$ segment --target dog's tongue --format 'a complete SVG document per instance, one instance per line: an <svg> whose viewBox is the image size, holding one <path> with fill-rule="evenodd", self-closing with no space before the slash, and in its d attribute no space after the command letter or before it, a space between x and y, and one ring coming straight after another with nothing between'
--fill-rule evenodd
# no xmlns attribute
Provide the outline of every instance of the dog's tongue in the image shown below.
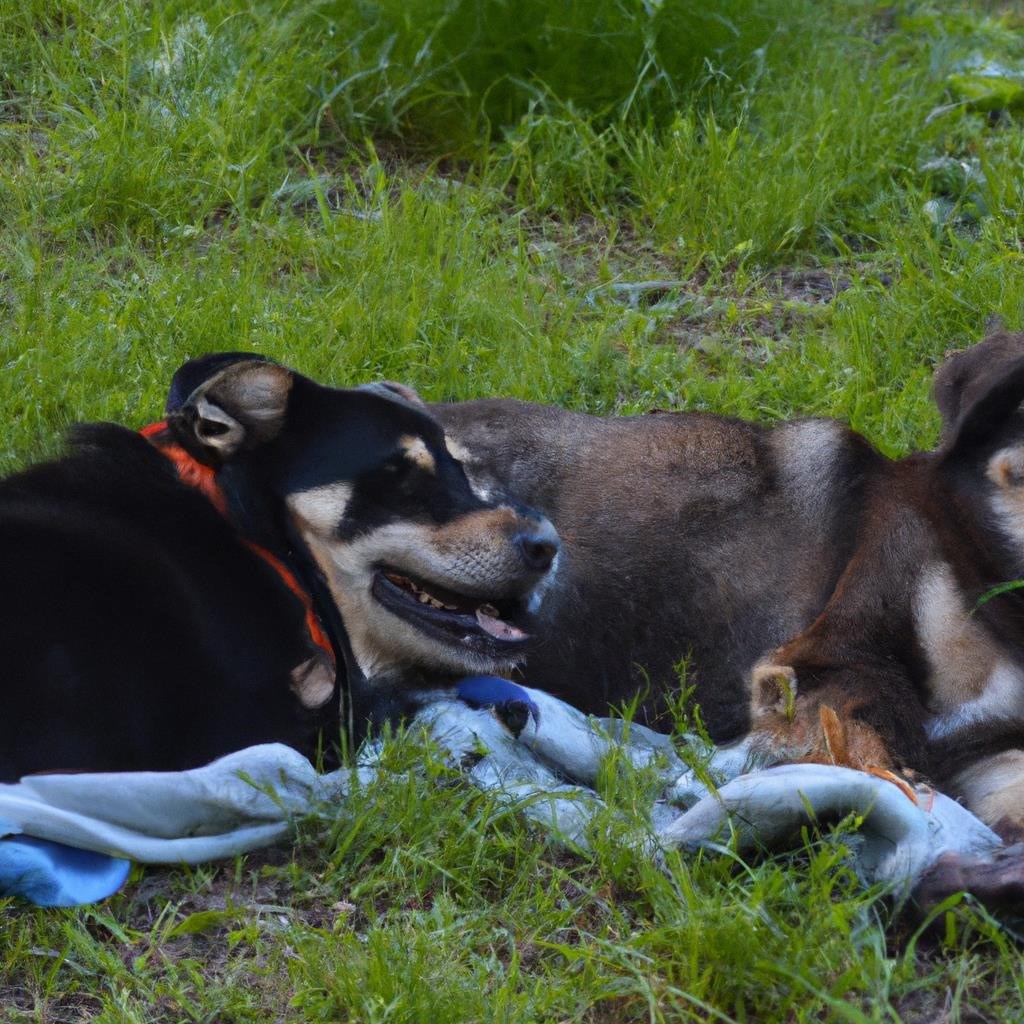
<svg viewBox="0 0 1024 1024"><path fill-rule="evenodd" d="M525 639L528 634L499 618L484 612L481 608L477 608L475 613L476 619L481 628L494 637L504 640L518 640Z"/></svg>

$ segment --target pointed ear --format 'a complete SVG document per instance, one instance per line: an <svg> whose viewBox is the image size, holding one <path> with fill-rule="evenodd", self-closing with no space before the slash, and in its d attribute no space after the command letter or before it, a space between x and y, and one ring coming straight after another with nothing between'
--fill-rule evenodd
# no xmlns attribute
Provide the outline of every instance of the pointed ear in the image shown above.
<svg viewBox="0 0 1024 1024"><path fill-rule="evenodd" d="M182 443L203 460L215 464L223 463L241 450L254 448L275 438L284 425L293 376L286 368L271 362L250 359L235 362L211 376L192 392L168 420Z"/></svg>
<svg viewBox="0 0 1024 1024"><path fill-rule="evenodd" d="M949 455L962 454L981 446L996 436L1024 399L1024 335L999 331L972 348L950 354L936 372L933 388L933 395L943 420L942 448Z"/></svg>
<svg viewBox="0 0 1024 1024"><path fill-rule="evenodd" d="M796 673L791 666L776 664L769 660L758 662L753 668L751 678L751 716L755 721L762 715L776 713L784 715L791 722L795 715L795 704L798 688Z"/></svg>
<svg viewBox="0 0 1024 1024"><path fill-rule="evenodd" d="M178 411L193 393L207 383L222 370L235 363L258 361L275 362L270 359L257 353L232 351L206 354L190 359L177 370L171 380L165 405L165 413L169 415Z"/></svg>
<svg viewBox="0 0 1024 1024"><path fill-rule="evenodd" d="M359 386L357 390L370 392L420 408L426 408L426 404L416 390L410 386L400 383L389 381L381 381Z"/></svg>

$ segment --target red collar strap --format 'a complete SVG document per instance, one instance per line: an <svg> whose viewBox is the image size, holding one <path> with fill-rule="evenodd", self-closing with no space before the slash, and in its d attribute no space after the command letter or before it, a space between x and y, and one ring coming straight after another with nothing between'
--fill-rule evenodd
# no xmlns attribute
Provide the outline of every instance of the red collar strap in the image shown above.
<svg viewBox="0 0 1024 1024"><path fill-rule="evenodd" d="M225 519L229 519L227 500L216 478L216 473L214 469L199 462L174 440L165 420L146 426L139 431L159 452L172 462L181 481L203 494ZM306 626L311 640L331 658L331 664L335 663L334 651L316 613L311 597L288 567L276 556L265 548L244 538L240 538L250 549L270 566L304 606Z"/></svg>

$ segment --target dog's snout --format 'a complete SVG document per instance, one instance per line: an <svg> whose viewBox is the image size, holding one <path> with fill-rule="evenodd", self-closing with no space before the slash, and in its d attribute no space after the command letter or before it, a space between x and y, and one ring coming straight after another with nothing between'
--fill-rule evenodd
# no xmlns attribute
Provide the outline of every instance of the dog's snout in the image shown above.
<svg viewBox="0 0 1024 1024"><path fill-rule="evenodd" d="M539 573L547 572L551 567L560 547L560 542L554 527L546 520L544 520L517 534L513 540L528 568Z"/></svg>

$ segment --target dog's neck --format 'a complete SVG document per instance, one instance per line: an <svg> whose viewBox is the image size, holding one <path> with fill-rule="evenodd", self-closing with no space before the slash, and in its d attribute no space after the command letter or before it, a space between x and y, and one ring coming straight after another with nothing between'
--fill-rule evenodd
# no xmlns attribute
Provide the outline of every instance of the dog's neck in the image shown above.
<svg viewBox="0 0 1024 1024"><path fill-rule="evenodd" d="M286 545L288 555L277 554L238 531L240 540L258 557L271 567L286 586L301 602L305 610L305 624L310 640L329 657L339 684L340 708L341 716L351 731L351 709L348 692L351 683L361 674L351 650L346 631L329 595L303 545L292 538ZM139 432L157 451L171 462L180 481L203 495L217 511L235 528L228 498L218 480L216 470L195 458L177 441L164 420L142 428Z"/></svg>

